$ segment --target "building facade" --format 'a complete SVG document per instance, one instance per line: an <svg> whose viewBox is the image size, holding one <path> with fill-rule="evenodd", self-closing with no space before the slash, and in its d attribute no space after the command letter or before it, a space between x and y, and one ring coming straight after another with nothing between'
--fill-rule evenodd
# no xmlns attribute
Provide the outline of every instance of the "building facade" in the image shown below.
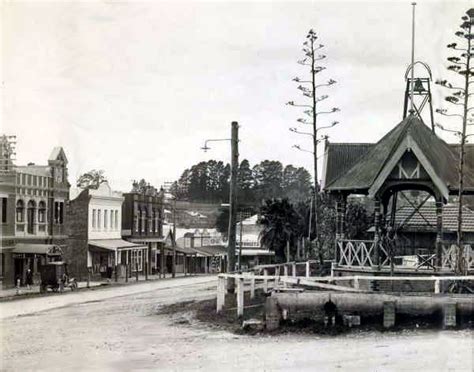
<svg viewBox="0 0 474 372"><path fill-rule="evenodd" d="M113 191L107 182L102 182L97 189L90 188L86 189L72 189L71 194L71 200L67 208L68 222L69 245L64 254L65 259L68 263L72 275L81 279L90 275L95 279L107 279L124 277L127 272L126 264L130 262L127 258L134 257L145 254L147 247L126 241L121 239L122 219L122 206L124 198L121 192Z"/></svg>
<svg viewBox="0 0 474 372"><path fill-rule="evenodd" d="M164 273L166 271L165 252L165 239L163 235L164 208L163 197L163 192L156 190L153 186L139 187L135 183L131 192L123 194L124 200L122 208L122 237L129 242L145 245L148 248L141 253L133 254L129 259L132 269L141 272L155 273L156 272Z"/></svg>
<svg viewBox="0 0 474 372"><path fill-rule="evenodd" d="M0 173L0 191L1 213L0 220L1 274L3 287L13 286L18 279L22 285L25 281L27 268L31 269L35 281L39 281L39 270L42 265L51 260L58 260L67 243L67 237L65 229L65 207L69 197L69 187L66 155L61 147L54 148L48 160L47 165L36 165L32 163L25 166L17 166L13 164L12 153L8 152L8 140L5 136L0 141L2 169Z"/></svg>

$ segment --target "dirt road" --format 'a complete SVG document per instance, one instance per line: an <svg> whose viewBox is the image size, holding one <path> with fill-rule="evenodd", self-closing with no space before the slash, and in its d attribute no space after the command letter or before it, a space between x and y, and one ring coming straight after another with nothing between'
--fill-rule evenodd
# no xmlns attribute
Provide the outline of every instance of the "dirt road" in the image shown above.
<svg viewBox="0 0 474 372"><path fill-rule="evenodd" d="M259 336L237 336L224 331L211 330L193 320L191 314L168 315L157 314L160 306L187 300L206 299L215 296L215 279L201 277L147 283L147 287L130 286L101 291L77 293L70 298L58 296L0 304L2 319L0 324L2 332L2 370L13 371L42 370L80 371L101 370L119 371L150 369L164 371L172 370L265 371L281 370L346 371L473 371L473 334L469 331L454 332L412 331L399 334L382 334L377 332L336 337L320 337L307 335ZM20 315L15 317L15 307Z"/></svg>

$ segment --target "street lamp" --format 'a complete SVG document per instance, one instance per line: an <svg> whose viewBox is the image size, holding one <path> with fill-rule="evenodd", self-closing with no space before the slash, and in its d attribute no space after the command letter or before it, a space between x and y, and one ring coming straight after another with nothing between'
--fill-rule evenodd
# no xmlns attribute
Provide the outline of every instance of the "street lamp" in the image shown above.
<svg viewBox="0 0 474 372"><path fill-rule="evenodd" d="M235 261L236 239L237 197L236 199L237 191L238 150L238 123L234 121L231 124L231 139L210 139L206 140L202 148L205 152L210 149L208 143L210 142L231 141L231 172L230 187L229 202L230 206L229 215L228 243L227 260L227 272L230 274L235 272ZM234 293L235 282L231 277L227 281L227 289L228 293Z"/></svg>

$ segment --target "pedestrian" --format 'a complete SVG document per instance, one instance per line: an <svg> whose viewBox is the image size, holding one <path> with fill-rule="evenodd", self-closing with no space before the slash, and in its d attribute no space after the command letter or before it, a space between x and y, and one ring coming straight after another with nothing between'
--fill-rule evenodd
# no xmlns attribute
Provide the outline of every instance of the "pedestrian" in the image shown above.
<svg viewBox="0 0 474 372"><path fill-rule="evenodd" d="M336 317L337 313L337 306L332 302L330 298L329 297L329 301L325 303L324 307L323 307L325 314L324 322L325 326L335 326Z"/></svg>
<svg viewBox="0 0 474 372"><path fill-rule="evenodd" d="M26 274L26 285L28 290L30 290L33 283L33 274L30 268L28 268Z"/></svg>
<svg viewBox="0 0 474 372"><path fill-rule="evenodd" d="M19 295L20 293L20 291L21 279L19 275L17 275L15 279L16 290L16 294Z"/></svg>

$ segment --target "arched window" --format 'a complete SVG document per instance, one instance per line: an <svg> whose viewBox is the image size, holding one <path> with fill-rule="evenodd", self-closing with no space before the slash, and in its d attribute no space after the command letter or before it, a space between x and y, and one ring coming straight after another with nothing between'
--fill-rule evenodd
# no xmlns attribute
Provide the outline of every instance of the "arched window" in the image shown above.
<svg viewBox="0 0 474 372"><path fill-rule="evenodd" d="M44 201L40 201L38 205L38 222L41 223L45 223L46 221L46 204Z"/></svg>
<svg viewBox="0 0 474 372"><path fill-rule="evenodd" d="M18 200L16 204L16 222L21 223L25 222L24 221L24 204L23 200Z"/></svg>
<svg viewBox="0 0 474 372"><path fill-rule="evenodd" d="M146 232L147 230L147 218L148 212L146 207L145 206L142 210L142 232Z"/></svg>
<svg viewBox="0 0 474 372"><path fill-rule="evenodd" d="M28 203L27 208L27 232L30 234L34 234L35 216L36 203L32 200L31 199Z"/></svg>
<svg viewBox="0 0 474 372"><path fill-rule="evenodd" d="M143 226L143 219L142 214L142 210L139 206L138 211L138 232L142 232Z"/></svg>

